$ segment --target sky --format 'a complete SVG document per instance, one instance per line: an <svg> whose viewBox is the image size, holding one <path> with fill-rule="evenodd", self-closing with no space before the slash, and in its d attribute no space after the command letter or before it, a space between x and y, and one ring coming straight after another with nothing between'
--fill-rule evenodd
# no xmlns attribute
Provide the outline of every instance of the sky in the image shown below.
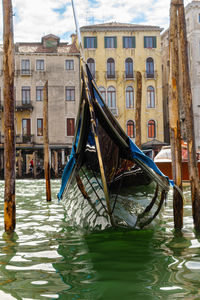
<svg viewBox="0 0 200 300"><path fill-rule="evenodd" d="M71 42L70 34L75 33L75 26L71 4L71 0L12 0L13 10L14 38L14 42L40 42L43 35L52 34L59 36L62 42ZM153 25L159 26L164 29L167 29L169 25L169 18L170 0L74 0L78 21L80 26L110 22L117 22L138 24ZM2 43L3 35L3 22L2 1L0 1L0 43ZM184 2L186 6L192 0L186 0Z"/></svg>

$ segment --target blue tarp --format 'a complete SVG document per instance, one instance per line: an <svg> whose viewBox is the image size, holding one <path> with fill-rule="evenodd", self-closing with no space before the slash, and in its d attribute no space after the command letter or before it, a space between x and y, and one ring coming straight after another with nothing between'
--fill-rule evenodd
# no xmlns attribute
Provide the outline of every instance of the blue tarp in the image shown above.
<svg viewBox="0 0 200 300"><path fill-rule="evenodd" d="M129 138L129 143L132 154L133 159L137 159L143 162L144 163L154 171L158 174L166 178L172 186L174 186L174 182L164 175L157 166L151 158L146 155L137 147L133 141Z"/></svg>

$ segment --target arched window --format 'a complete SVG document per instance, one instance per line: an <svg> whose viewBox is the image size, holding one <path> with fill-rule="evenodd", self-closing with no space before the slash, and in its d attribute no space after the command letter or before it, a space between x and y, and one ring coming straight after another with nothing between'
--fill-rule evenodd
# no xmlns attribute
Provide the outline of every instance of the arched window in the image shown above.
<svg viewBox="0 0 200 300"><path fill-rule="evenodd" d="M153 86L148 86L147 91L147 108L155 108L155 90Z"/></svg>
<svg viewBox="0 0 200 300"><path fill-rule="evenodd" d="M125 61L125 74L126 78L133 78L133 60L131 58L127 58Z"/></svg>
<svg viewBox="0 0 200 300"><path fill-rule="evenodd" d="M156 138L156 122L153 120L149 120L148 123L148 138Z"/></svg>
<svg viewBox="0 0 200 300"><path fill-rule="evenodd" d="M93 77L94 79L95 77L95 62L93 58L88 58L87 63L91 73Z"/></svg>
<svg viewBox="0 0 200 300"><path fill-rule="evenodd" d="M134 108L134 90L132 86L128 86L126 89L126 107L129 108Z"/></svg>
<svg viewBox="0 0 200 300"><path fill-rule="evenodd" d="M107 61L107 78L115 78L115 62L113 58L109 58Z"/></svg>
<svg viewBox="0 0 200 300"><path fill-rule="evenodd" d="M100 88L99 86L99 90L104 101L106 104L106 89L105 88L101 86Z"/></svg>
<svg viewBox="0 0 200 300"><path fill-rule="evenodd" d="M135 138L135 124L133 120L129 120L128 122L127 120L127 135L131 138Z"/></svg>
<svg viewBox="0 0 200 300"><path fill-rule="evenodd" d="M109 86L111 87L108 87L107 92L107 103L108 107L113 108L117 107L116 106L116 91L114 87L113 86Z"/></svg>
<svg viewBox="0 0 200 300"><path fill-rule="evenodd" d="M147 78L154 78L154 62L152 58L150 56L148 59L147 57L146 64L146 74Z"/></svg>

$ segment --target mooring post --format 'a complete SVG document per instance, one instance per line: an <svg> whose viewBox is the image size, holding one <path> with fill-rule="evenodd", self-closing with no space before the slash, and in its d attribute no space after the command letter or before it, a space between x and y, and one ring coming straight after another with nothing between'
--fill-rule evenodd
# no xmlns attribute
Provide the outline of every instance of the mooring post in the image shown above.
<svg viewBox="0 0 200 300"><path fill-rule="evenodd" d="M170 15L169 49L170 63L169 90L169 110L170 132L171 151L172 157L172 167L173 179L176 185L182 190L182 162L181 137L180 118L179 109L180 105L179 84L179 60L178 53L179 49L178 44L178 28L177 11L177 7L171 2ZM183 202L182 195L176 190L178 189L173 189L173 201L174 223L174 229L182 229L183 225Z"/></svg>
<svg viewBox="0 0 200 300"><path fill-rule="evenodd" d="M199 176L197 163L195 142L194 125L193 107L192 100L191 86L189 73L188 54L187 41L186 26L184 6L183 0L179 0L178 11L179 34L180 46L181 71L183 75L183 100L185 116L186 128L187 141L188 157L188 163L189 171L191 186L191 190L192 206L194 225L196 231L200 232L200 199Z"/></svg>
<svg viewBox="0 0 200 300"><path fill-rule="evenodd" d="M136 92L136 110L135 115L136 133L135 142L138 147L141 148L141 112L142 94L142 76L140 72L138 71L137 70L136 77L136 85L137 83Z"/></svg>
<svg viewBox="0 0 200 300"><path fill-rule="evenodd" d="M18 159L18 177L21 178L22 176L22 150L19 150Z"/></svg>
<svg viewBox="0 0 200 300"><path fill-rule="evenodd" d="M43 125L44 147L44 166L46 185L46 199L47 201L51 201L51 194L50 175L49 154L49 145L48 126L48 82L47 80L44 86L44 92L43 111Z"/></svg>
<svg viewBox="0 0 200 300"><path fill-rule="evenodd" d="M37 176L37 153L35 150L33 153L33 176L35 180Z"/></svg>
<svg viewBox="0 0 200 300"><path fill-rule="evenodd" d="M55 149L54 151L54 164L55 178L58 178L58 153Z"/></svg>
<svg viewBox="0 0 200 300"><path fill-rule="evenodd" d="M13 28L13 21L12 0L3 0L3 25L4 23L3 32L3 48L4 52L3 57L4 87L4 133L5 137L4 148L4 172L5 182L4 205L4 223L5 231L9 233L14 231L16 222L16 216L15 193L15 176L16 178L15 169L15 141L14 118L14 53Z"/></svg>

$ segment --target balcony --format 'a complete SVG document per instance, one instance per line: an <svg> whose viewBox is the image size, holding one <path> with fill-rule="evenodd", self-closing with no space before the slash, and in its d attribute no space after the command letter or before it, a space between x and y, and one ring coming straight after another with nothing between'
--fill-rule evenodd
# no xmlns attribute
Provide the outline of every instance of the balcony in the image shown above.
<svg viewBox="0 0 200 300"><path fill-rule="evenodd" d="M106 71L105 74L105 80L117 80L118 76L118 72L116 71L112 73Z"/></svg>
<svg viewBox="0 0 200 300"><path fill-rule="evenodd" d="M114 116L118 116L118 108L114 107L110 108L112 107L109 108L112 113Z"/></svg>
<svg viewBox="0 0 200 300"><path fill-rule="evenodd" d="M15 111L33 111L33 106L31 101L26 102L22 101L15 101Z"/></svg>
<svg viewBox="0 0 200 300"><path fill-rule="evenodd" d="M125 71L124 74L124 80L135 80L136 76L135 72L130 72L130 73Z"/></svg>
<svg viewBox="0 0 200 300"><path fill-rule="evenodd" d="M157 79L157 71L151 72L147 72L146 70L145 75L145 79L148 79L146 80L151 79Z"/></svg>
<svg viewBox="0 0 200 300"><path fill-rule="evenodd" d="M34 142L34 137L36 136L31 134L27 135L18 134L15 136L15 140L16 144L33 144ZM4 144L5 140L5 136L0 134L0 144Z"/></svg>
<svg viewBox="0 0 200 300"><path fill-rule="evenodd" d="M34 142L34 135L30 134L18 134L20 135L16 135L16 143L19 144L33 144Z"/></svg>
<svg viewBox="0 0 200 300"><path fill-rule="evenodd" d="M20 75L23 76L31 76L33 72L33 70L27 69L21 69L20 71Z"/></svg>

